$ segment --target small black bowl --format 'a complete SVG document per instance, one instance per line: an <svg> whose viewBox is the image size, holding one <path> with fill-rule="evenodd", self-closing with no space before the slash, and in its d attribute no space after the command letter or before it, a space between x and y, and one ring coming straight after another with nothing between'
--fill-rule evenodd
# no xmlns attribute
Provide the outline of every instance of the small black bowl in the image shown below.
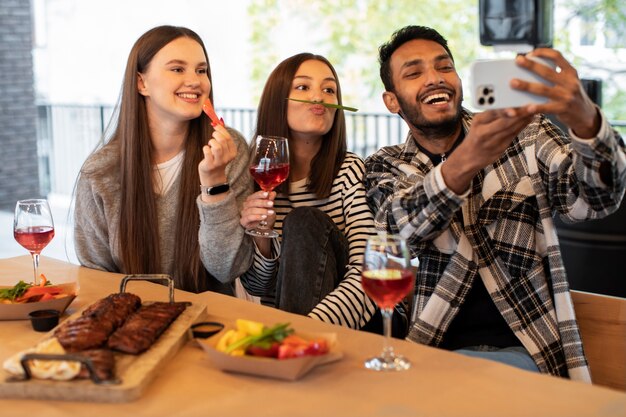
<svg viewBox="0 0 626 417"><path fill-rule="evenodd" d="M58 310L37 310L30 313L29 314L32 326L35 331L42 332L46 332L52 329L59 323L59 319L60 313Z"/></svg>
<svg viewBox="0 0 626 417"><path fill-rule="evenodd" d="M198 338L205 339L216 334L221 331L224 327L223 323L215 322L200 322L191 326L192 333L194 338Z"/></svg>

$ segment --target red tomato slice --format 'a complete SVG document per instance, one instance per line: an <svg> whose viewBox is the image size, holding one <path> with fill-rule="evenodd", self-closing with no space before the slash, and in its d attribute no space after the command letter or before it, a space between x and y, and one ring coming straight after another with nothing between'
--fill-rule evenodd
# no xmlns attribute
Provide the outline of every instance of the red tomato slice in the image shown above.
<svg viewBox="0 0 626 417"><path fill-rule="evenodd" d="M319 339L310 341L305 351L306 355L311 355L313 356L326 354L329 350L328 343L325 339Z"/></svg>
<svg viewBox="0 0 626 417"><path fill-rule="evenodd" d="M305 355L305 351L306 347L305 345L300 345L280 344L278 354L278 359L287 359L301 357Z"/></svg>
<svg viewBox="0 0 626 417"><path fill-rule="evenodd" d="M254 356L262 357L266 357L277 358L279 354L279 349L280 343L274 342L269 348L265 348L253 345L249 346L246 350L246 354Z"/></svg>

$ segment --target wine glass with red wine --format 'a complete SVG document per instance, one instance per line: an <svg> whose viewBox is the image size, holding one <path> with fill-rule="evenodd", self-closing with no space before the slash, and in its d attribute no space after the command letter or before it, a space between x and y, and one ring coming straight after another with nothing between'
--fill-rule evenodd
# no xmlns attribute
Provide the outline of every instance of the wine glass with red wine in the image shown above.
<svg viewBox="0 0 626 417"><path fill-rule="evenodd" d="M365 368L379 371L400 371L409 369L411 365L410 360L395 354L393 348L390 344L392 313L395 306L414 289L415 278L411 266L406 241L398 235L379 234L368 239L364 254L362 278L362 286L366 294L380 307L383 319L384 339L384 347L381 355L365 360Z"/></svg>
<svg viewBox="0 0 626 417"><path fill-rule="evenodd" d="M53 238L55 233L53 221L50 208L47 200L43 199L30 199L17 201L14 218L14 238L19 244L30 252L33 260L34 272L34 285L39 285L39 277L38 273L39 261L39 256L41 252Z"/></svg>
<svg viewBox="0 0 626 417"><path fill-rule="evenodd" d="M261 135L257 136L249 170L253 178L262 190L269 193L288 178L289 172L289 156L288 139L281 137ZM269 227L266 221L262 219L255 229L246 230L247 234L258 237L269 238L278 237L278 233Z"/></svg>

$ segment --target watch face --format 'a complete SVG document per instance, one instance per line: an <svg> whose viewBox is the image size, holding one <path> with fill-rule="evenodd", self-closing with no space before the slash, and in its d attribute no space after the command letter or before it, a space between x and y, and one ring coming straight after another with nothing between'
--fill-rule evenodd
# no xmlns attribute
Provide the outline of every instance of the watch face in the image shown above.
<svg viewBox="0 0 626 417"><path fill-rule="evenodd" d="M229 189L229 184L220 184L220 185L209 187L205 190L208 195L215 195L227 192Z"/></svg>

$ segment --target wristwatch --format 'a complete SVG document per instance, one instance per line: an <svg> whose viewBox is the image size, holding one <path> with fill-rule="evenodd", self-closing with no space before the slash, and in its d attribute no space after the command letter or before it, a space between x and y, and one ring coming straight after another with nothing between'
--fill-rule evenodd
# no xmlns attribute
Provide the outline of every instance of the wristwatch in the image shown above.
<svg viewBox="0 0 626 417"><path fill-rule="evenodd" d="M203 194L211 196L221 194L229 191L230 187L229 183L221 183L223 184L219 184L211 186L207 186L201 185L201 190L202 194Z"/></svg>

